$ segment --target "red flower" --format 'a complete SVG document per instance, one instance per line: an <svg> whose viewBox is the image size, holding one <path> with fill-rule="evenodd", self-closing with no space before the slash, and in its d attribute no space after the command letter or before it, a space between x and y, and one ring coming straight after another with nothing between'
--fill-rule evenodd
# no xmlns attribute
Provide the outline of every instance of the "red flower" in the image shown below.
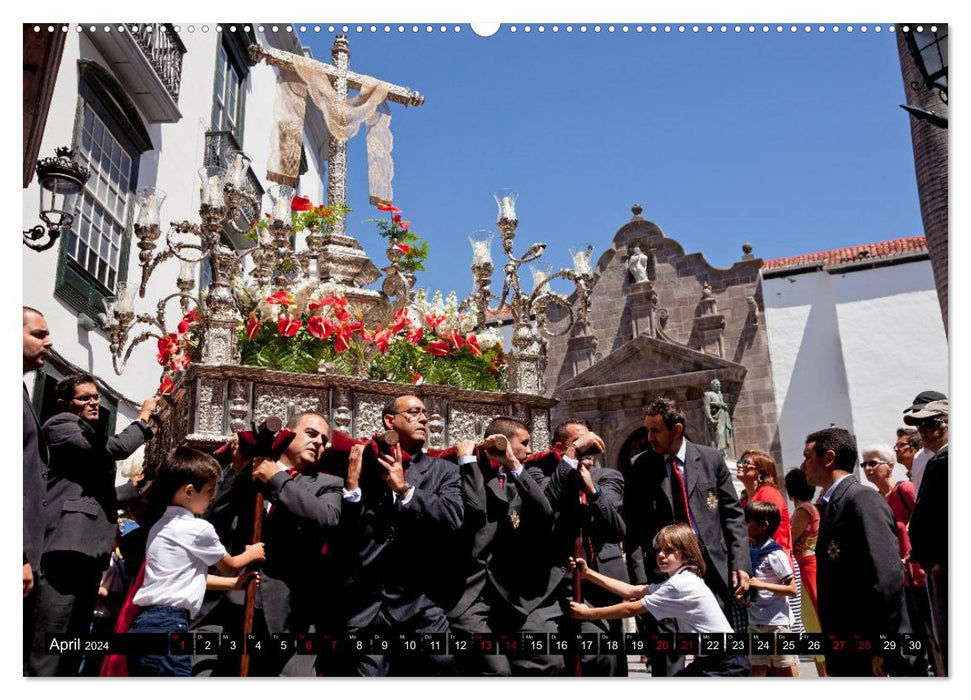
<svg viewBox="0 0 971 700"><path fill-rule="evenodd" d="M379 327L373 338L373 342L381 354L385 354L386 353L392 337L392 331L389 329L381 331Z"/></svg>
<svg viewBox="0 0 971 700"><path fill-rule="evenodd" d="M250 312L245 328L247 338L251 340L257 335L261 327L261 321L257 316L255 312Z"/></svg>
<svg viewBox="0 0 971 700"><path fill-rule="evenodd" d="M409 315L408 307L403 307L395 314L395 322L391 330L392 334L396 334L402 330L411 326L411 322Z"/></svg>
<svg viewBox="0 0 971 700"><path fill-rule="evenodd" d="M430 342L424 351L435 356L445 356L449 354L449 344L444 340Z"/></svg>
<svg viewBox="0 0 971 700"><path fill-rule="evenodd" d="M293 305L295 301L291 293L286 290L281 290L266 298L265 302L269 304L288 306Z"/></svg>
<svg viewBox="0 0 971 700"><path fill-rule="evenodd" d="M462 336L457 330L452 333L446 333L441 336L446 340L452 343L456 351L460 350L464 344Z"/></svg>
<svg viewBox="0 0 971 700"><path fill-rule="evenodd" d="M181 349L178 335L174 333L170 333L158 340L158 349L157 360L159 364L164 366L168 364L172 355L178 353Z"/></svg>
<svg viewBox="0 0 971 700"><path fill-rule="evenodd" d="M168 363L168 368L174 371L183 371L187 369L191 363L188 353L184 353L184 354L177 356Z"/></svg>
<svg viewBox="0 0 971 700"><path fill-rule="evenodd" d="M174 381L171 375L165 374L162 379L159 387L157 393L161 395L170 395L174 388Z"/></svg>
<svg viewBox="0 0 971 700"><path fill-rule="evenodd" d="M427 314L425 316L425 322L430 328L435 329L445 321L447 317L445 315Z"/></svg>
<svg viewBox="0 0 971 700"><path fill-rule="evenodd" d="M410 246L403 244L395 244L396 249L397 248L403 253L407 255L411 249Z"/></svg>
<svg viewBox="0 0 971 700"><path fill-rule="evenodd" d="M332 216L333 212L331 208L324 205L317 206L317 211L320 216L324 218L328 218L328 217Z"/></svg>
<svg viewBox="0 0 971 700"><path fill-rule="evenodd" d="M311 202L308 198L301 196L294 196L292 200L291 207L291 211L310 211L314 208Z"/></svg>
<svg viewBox="0 0 971 700"><path fill-rule="evenodd" d="M349 348L350 344L351 334L353 329L348 326L339 326L336 328L335 343L335 348L336 352L341 353L345 352Z"/></svg>
<svg viewBox="0 0 971 700"><path fill-rule="evenodd" d="M415 328L407 333L406 338L407 342L411 344L417 344L421 339L423 335L423 330L421 326Z"/></svg>
<svg viewBox="0 0 971 700"><path fill-rule="evenodd" d="M321 340L325 340L334 332L335 326L331 321L320 316L311 316L307 325L309 332L317 338Z"/></svg>
<svg viewBox="0 0 971 700"><path fill-rule="evenodd" d="M421 374L417 372L416 372L412 378L412 383L418 385L423 384L424 380Z"/></svg>
<svg viewBox="0 0 971 700"><path fill-rule="evenodd" d="M410 226L410 222L408 221L400 221L402 222L397 222L399 227L404 231L408 231Z"/></svg>
<svg viewBox="0 0 971 700"><path fill-rule="evenodd" d="M287 337L292 337L298 332L302 325L302 321L298 318L292 318L287 314L281 314L278 320L278 333Z"/></svg>
<svg viewBox="0 0 971 700"><path fill-rule="evenodd" d="M464 339L470 351L473 355L478 357L482 355L481 349L479 343L475 334L470 334Z"/></svg>
<svg viewBox="0 0 971 700"><path fill-rule="evenodd" d="M376 205L380 211L391 212L400 212L401 210L390 203L385 204L384 203Z"/></svg>

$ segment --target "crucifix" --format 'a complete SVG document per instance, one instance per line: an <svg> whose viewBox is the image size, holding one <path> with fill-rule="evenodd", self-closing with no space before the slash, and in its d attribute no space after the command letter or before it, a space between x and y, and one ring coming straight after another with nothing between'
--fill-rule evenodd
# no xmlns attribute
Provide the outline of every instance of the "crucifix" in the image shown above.
<svg viewBox="0 0 971 700"><path fill-rule="evenodd" d="M343 35L337 35L331 50L333 65L314 61L314 67L327 75L335 94L334 100L341 105L346 104L349 89L362 90L380 85L387 93L385 99L407 106L421 106L424 102L424 95L409 88L382 82L375 78L350 71L349 66L350 51L347 38ZM327 203L332 206L337 203L346 203L347 193L347 152L346 139L336 138L332 132L329 138L329 150L327 174ZM270 47L252 45L249 50L255 61L265 60L267 64L289 71L297 71L293 54ZM344 221L340 220L333 228L332 234L345 235ZM371 196L372 204L382 203L382 199Z"/></svg>

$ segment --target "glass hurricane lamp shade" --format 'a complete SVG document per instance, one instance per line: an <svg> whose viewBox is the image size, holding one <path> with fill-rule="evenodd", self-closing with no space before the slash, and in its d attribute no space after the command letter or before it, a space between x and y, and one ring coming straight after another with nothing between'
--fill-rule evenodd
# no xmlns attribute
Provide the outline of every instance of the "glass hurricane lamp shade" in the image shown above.
<svg viewBox="0 0 971 700"><path fill-rule="evenodd" d="M472 266L479 266L487 264L492 264L491 251L491 242L493 238L493 233L485 230L480 230L472 233L469 238L473 253Z"/></svg>
<svg viewBox="0 0 971 700"><path fill-rule="evenodd" d="M498 207L498 216L499 220L517 220L515 207L518 196L517 192L510 188L501 188L495 193L494 197Z"/></svg>
<svg viewBox="0 0 971 700"><path fill-rule="evenodd" d="M74 152L67 148L56 148L57 157L39 160L36 165L40 194L40 217L49 228L67 228L71 226L80 207L82 193L90 171L74 161Z"/></svg>
<svg viewBox="0 0 971 700"><path fill-rule="evenodd" d="M226 176L226 172L225 168L214 166L207 166L202 168L198 171L201 184L201 200L202 204L214 208L221 208L225 205L223 188Z"/></svg>
<svg viewBox="0 0 971 700"><path fill-rule="evenodd" d="M190 282L194 285L196 278L197 261L181 261L180 271L178 277L178 281L185 283Z"/></svg>
<svg viewBox="0 0 971 700"><path fill-rule="evenodd" d="M286 225L291 224L291 208L292 200L295 194L295 188L282 184L275 184L269 187L267 191L271 199L272 205L272 209L271 213L274 220L279 221Z"/></svg>
<svg viewBox="0 0 971 700"><path fill-rule="evenodd" d="M158 226L160 222L159 218L161 206L168 194L162 190L151 187L137 189L135 197L135 202L138 212L136 220L136 224L140 226Z"/></svg>
<svg viewBox="0 0 971 700"><path fill-rule="evenodd" d="M113 306L113 310L116 315L130 314L134 314L134 295L126 282L118 282Z"/></svg>
<svg viewBox="0 0 971 700"><path fill-rule="evenodd" d="M588 275L591 273L592 254L593 248L589 245L586 250L580 250L575 252L570 248L570 253L573 260L575 274L579 276Z"/></svg>
<svg viewBox="0 0 971 700"><path fill-rule="evenodd" d="M227 183L239 190L243 190L247 182L247 174L252 158L243 151L231 150L225 155L225 165L227 173Z"/></svg>

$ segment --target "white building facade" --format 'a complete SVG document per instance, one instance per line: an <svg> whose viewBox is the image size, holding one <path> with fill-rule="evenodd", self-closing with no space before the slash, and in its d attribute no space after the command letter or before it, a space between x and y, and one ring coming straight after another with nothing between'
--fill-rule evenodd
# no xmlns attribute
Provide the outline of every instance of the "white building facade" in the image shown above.
<svg viewBox="0 0 971 700"><path fill-rule="evenodd" d="M152 186L168 194L161 210L162 235L157 252L162 251L169 221L199 221L200 190L199 169L221 159L229 149L245 150L253 159L249 179L256 192L264 192L272 183L265 180L278 70L252 61L246 49L253 41L294 53L304 53L294 33L263 31L248 23L175 28L170 24L112 26L110 30L69 27L38 157L52 157L57 146L73 146L76 160L91 169L81 208L71 231L63 234L53 247L40 253L23 246L23 304L38 308L47 318L56 355L36 377L24 377L40 414L50 415L52 385L65 374L82 370L100 378L107 429L118 430L133 419L142 400L156 392L161 372L153 338L135 348L121 376L114 373L107 335L93 321L103 310L102 300L117 293L120 282L137 289L142 272L133 231L135 191ZM308 108L303 137L304 154L298 191L318 205L325 195L322 181L328 147L327 134L318 111ZM156 301L174 292L181 262L172 258L160 264L149 281L144 298L136 298L134 311L155 314ZM23 193L24 228L37 224L38 184L35 177ZM238 250L250 244L242 236L226 231L223 240ZM168 307L167 329L174 330L181 313L175 300ZM197 267L195 294L204 290L209 270ZM269 198L264 195L261 211L269 211Z"/></svg>
<svg viewBox="0 0 971 700"><path fill-rule="evenodd" d="M948 393L949 369L948 347L925 240L918 237L770 261L763 266L763 293L771 361L779 419L778 427L785 472L800 465L807 434L829 426L844 427L855 435L860 450L873 443L891 447L902 424L902 413L920 391L931 389ZM903 470L898 467L896 477L903 477Z"/></svg>

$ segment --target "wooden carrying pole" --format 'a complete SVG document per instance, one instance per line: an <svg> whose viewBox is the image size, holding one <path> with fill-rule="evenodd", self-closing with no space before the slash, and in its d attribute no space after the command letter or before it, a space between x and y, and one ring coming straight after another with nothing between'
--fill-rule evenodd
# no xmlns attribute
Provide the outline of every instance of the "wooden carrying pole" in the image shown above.
<svg viewBox="0 0 971 700"><path fill-rule="evenodd" d="M240 677L248 677L250 660L247 639L247 635L251 634L253 630L257 584L257 580L254 576L246 583L243 628L244 649L240 661ZM261 533L264 508L264 496L258 492L255 497L253 526L251 543L257 543L261 541Z"/></svg>
<svg viewBox="0 0 971 700"><path fill-rule="evenodd" d="M582 593L582 577L578 566L575 566L573 573L573 598L574 602L582 603L583 598ZM582 535L582 531L576 535L574 542L574 561L585 558L583 548ZM581 655L578 651L573 657L573 675L576 677L581 677Z"/></svg>

